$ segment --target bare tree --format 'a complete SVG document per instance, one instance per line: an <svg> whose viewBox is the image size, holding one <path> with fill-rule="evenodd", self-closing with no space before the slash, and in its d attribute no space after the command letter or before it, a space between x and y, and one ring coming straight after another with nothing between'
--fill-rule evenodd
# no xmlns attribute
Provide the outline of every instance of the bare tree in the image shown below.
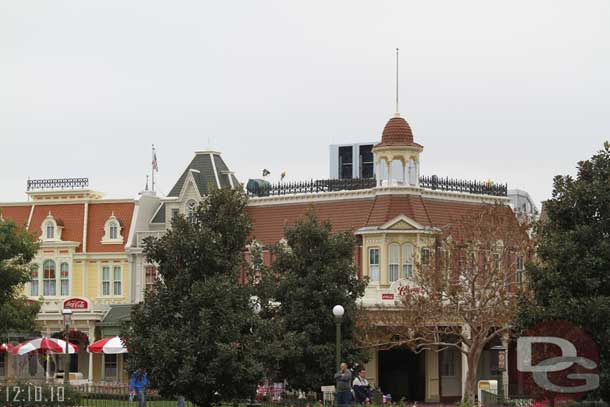
<svg viewBox="0 0 610 407"><path fill-rule="evenodd" d="M398 290L399 298L392 307L382 306L363 310L364 317L360 319L360 339L364 346L385 349L406 345L416 352L427 350L439 352L448 348L458 349L467 359L466 389L463 400L473 402L476 389L477 369L484 347L496 337L509 332L517 311L519 293L522 288L522 279L518 275L517 266L530 252L527 224L519 223L510 208L502 205L486 205L445 226L422 248L418 263L417 271L411 281L404 280Z"/></svg>

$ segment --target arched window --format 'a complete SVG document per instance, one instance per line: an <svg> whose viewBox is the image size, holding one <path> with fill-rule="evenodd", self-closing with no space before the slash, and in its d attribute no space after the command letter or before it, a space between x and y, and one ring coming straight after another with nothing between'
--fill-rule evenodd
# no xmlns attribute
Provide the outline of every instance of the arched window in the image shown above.
<svg viewBox="0 0 610 407"><path fill-rule="evenodd" d="M389 282L393 282L398 280L399 276L400 251L400 247L397 243L393 243L389 245L389 259L388 276Z"/></svg>
<svg viewBox="0 0 610 407"><path fill-rule="evenodd" d="M408 181L409 185L414 186L418 185L417 184L417 167L414 160L413 159L409 159L407 171Z"/></svg>
<svg viewBox="0 0 610 407"><path fill-rule="evenodd" d="M43 296L56 296L56 263L52 260L46 260L43 264Z"/></svg>
<svg viewBox="0 0 610 407"><path fill-rule="evenodd" d="M403 244L402 266L403 274L403 278L413 278L413 246L410 244Z"/></svg>
<svg viewBox="0 0 610 407"><path fill-rule="evenodd" d="M382 158L379 162L378 174L377 175L378 179L382 185L385 185L384 180L387 184L388 174L388 165L386 160Z"/></svg>
<svg viewBox="0 0 610 407"><path fill-rule="evenodd" d="M109 235L111 240L119 238L118 237L118 226L116 222L115 221L111 221L109 225Z"/></svg>
<svg viewBox="0 0 610 407"><path fill-rule="evenodd" d="M193 224L195 211L197 206L197 202L194 200L189 200L187 203L186 208L187 219L191 224L192 222Z"/></svg>
<svg viewBox="0 0 610 407"><path fill-rule="evenodd" d="M390 184L393 185L397 184L399 185L404 184L404 167L402 161L396 159L391 161L391 177Z"/></svg>
<svg viewBox="0 0 610 407"><path fill-rule="evenodd" d="M60 295L63 296L68 296L69 294L69 267L68 263L64 262L60 264Z"/></svg>
<svg viewBox="0 0 610 407"><path fill-rule="evenodd" d="M49 221L46 225L46 238L49 239L54 239L55 231L55 227L54 223Z"/></svg>
<svg viewBox="0 0 610 407"><path fill-rule="evenodd" d="M38 296L39 294L39 268L38 264L33 264L31 270L30 292L31 297L32 296Z"/></svg>

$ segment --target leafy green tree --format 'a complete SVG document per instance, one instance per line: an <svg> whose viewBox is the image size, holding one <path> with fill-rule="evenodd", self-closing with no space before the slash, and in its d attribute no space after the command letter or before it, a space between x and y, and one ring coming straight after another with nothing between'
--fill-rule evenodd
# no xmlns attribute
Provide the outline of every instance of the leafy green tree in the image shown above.
<svg viewBox="0 0 610 407"><path fill-rule="evenodd" d="M164 396L180 395L200 406L209 406L221 400L247 397L254 394L256 384L263 375L263 365L257 359L261 321L254 313L251 299L255 292L251 284L238 284L244 264L242 255L251 226L245 212L247 199L241 191L222 189L212 192L199 206L191 221L181 216L174 219L171 229L162 238L148 240L144 249L148 259L158 264L160 277L153 290L146 295L145 302L136 306L129 323L124 326L122 334L131 350L130 365L132 369L139 366L146 368L153 382Z"/></svg>
<svg viewBox="0 0 610 407"><path fill-rule="evenodd" d="M281 304L278 311L283 321L283 327L294 342L293 352L287 351L280 363L281 376L287 378L292 388L319 391L320 386L333 383L333 376L335 369L335 322L331 311L334 305L341 304L345 309L342 325L342 359L352 363L364 361L367 355L357 348L354 340L355 320L357 309L356 300L363 295L366 285L366 280L358 279L356 267L354 263L355 239L351 233L332 234L330 221L319 222L311 210L293 226L285 230L286 245L279 243L273 250L275 258L272 266L273 274L278 277L279 282L275 298Z"/></svg>
<svg viewBox="0 0 610 407"><path fill-rule="evenodd" d="M607 141L602 149L589 160L578 162L578 177L564 176L555 177L552 199L545 202L546 216L539 229L537 255L538 261L528 267L529 283L533 296L522 303L519 316L520 325L524 327L531 326L542 320L557 319L567 320L580 326L591 334L600 351L602 379L599 393L606 400L610 400L610 306L610 145Z"/></svg>
<svg viewBox="0 0 610 407"><path fill-rule="evenodd" d="M0 328L6 336L10 333L27 332L34 330L36 317L39 310L39 305L28 302L22 294L23 285L29 281L31 270L30 263L38 249L37 239L24 228L17 225L11 220L6 220L0 217Z"/></svg>

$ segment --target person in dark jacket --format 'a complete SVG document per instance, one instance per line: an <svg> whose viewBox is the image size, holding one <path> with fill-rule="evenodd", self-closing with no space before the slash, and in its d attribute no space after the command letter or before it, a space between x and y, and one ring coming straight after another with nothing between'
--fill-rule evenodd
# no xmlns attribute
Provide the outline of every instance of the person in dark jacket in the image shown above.
<svg viewBox="0 0 610 407"><path fill-rule="evenodd" d="M149 383L146 371L142 368L138 368L137 370L133 372L130 378L129 384L130 392L133 396L137 394L139 402L138 407L146 407L145 390Z"/></svg>
<svg viewBox="0 0 610 407"><path fill-rule="evenodd" d="M348 368L347 363L344 362L340 364L340 370L336 373L334 377L336 380L336 403L338 407L346 407L350 405L352 400L351 386L352 376L351 372Z"/></svg>
<svg viewBox="0 0 610 407"><path fill-rule="evenodd" d="M361 369L356 377L353 382L353 387L355 399L357 403L362 404L371 404L372 393L369 382L366 378L366 369Z"/></svg>

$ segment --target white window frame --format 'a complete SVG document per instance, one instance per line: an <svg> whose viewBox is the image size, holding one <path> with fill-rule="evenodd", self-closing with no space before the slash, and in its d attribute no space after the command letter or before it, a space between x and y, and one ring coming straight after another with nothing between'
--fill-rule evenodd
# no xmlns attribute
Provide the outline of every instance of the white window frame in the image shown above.
<svg viewBox="0 0 610 407"><path fill-rule="evenodd" d="M106 221L104 227L104 234L101 241L102 244L121 244L124 242L124 238L122 235L123 227L120 221L114 214L113 211L111 215ZM116 236L113 237L111 233L113 228L116 228Z"/></svg>
<svg viewBox="0 0 610 407"><path fill-rule="evenodd" d="M413 277L413 267L414 262L413 260L414 250L414 246L410 243L405 243L402 247L402 278L409 279Z"/></svg>
<svg viewBox="0 0 610 407"><path fill-rule="evenodd" d="M192 199L189 199L185 204L185 212L186 218L189 223L192 223L194 219L195 214L198 204L196 200Z"/></svg>
<svg viewBox="0 0 610 407"><path fill-rule="evenodd" d="M41 231L41 240L46 241L60 241L61 239L62 226L58 224L56 220L53 215L49 211L48 217L47 215L40 225ZM49 233L49 228L52 232L52 237Z"/></svg>
<svg viewBox="0 0 610 407"><path fill-rule="evenodd" d="M388 245L388 282L391 283L397 281L400 277L400 267L401 261L400 257L401 253L401 248L399 244L393 242Z"/></svg>
<svg viewBox="0 0 610 407"><path fill-rule="evenodd" d="M105 263L100 266L99 273L99 293L100 297L108 298L111 297L124 297L123 280L123 267L121 264ZM108 280L104 280L104 269L108 267ZM115 279L115 269L119 270L120 279L118 280ZM104 283L108 283L108 294L104 294ZM118 295L116 292L116 283L118 283L120 288L120 292Z"/></svg>
<svg viewBox="0 0 610 407"><path fill-rule="evenodd" d="M42 277L43 297L57 297L57 283L58 277L57 262L52 259L45 259L42 264L43 264L42 271ZM53 264L53 268L55 276L52 278L46 278L45 265L49 263L49 262ZM47 294L46 282L53 283L52 287L54 288L54 294ZM51 287L49 284L49 292Z"/></svg>
<svg viewBox="0 0 610 407"><path fill-rule="evenodd" d="M519 255L518 254L516 263L517 269L517 282L520 286L523 285L524 279L523 279L525 271L525 260L523 255Z"/></svg>
<svg viewBox="0 0 610 407"><path fill-rule="evenodd" d="M378 285L380 281L380 247L370 247L368 250L368 255L369 279L369 283L376 285ZM373 259L372 252L376 252L376 264L372 262Z"/></svg>
<svg viewBox="0 0 610 407"><path fill-rule="evenodd" d="M32 265L32 269L30 275L31 281L30 279L29 296L32 297L39 297L40 295L40 289L41 269L40 264L36 263ZM36 292L34 295L33 290L34 286L33 284L35 281ZM36 272L36 275L35 280L32 276L32 272Z"/></svg>
<svg viewBox="0 0 610 407"><path fill-rule="evenodd" d="M70 264L66 261L62 261L60 262L59 271L59 292L60 290L59 296L64 297L69 296L71 291L71 275ZM67 276L65 279L62 274L63 272L63 268L64 264L67 268ZM66 282L67 286L67 292L63 294L63 283Z"/></svg>
<svg viewBox="0 0 610 407"><path fill-rule="evenodd" d="M158 271L158 267L154 265L149 264L144 266L144 288L145 292L146 292L153 289L152 288L157 280L159 272ZM154 276L152 283L149 283L147 277L148 279L148 276L147 271L151 268L155 271Z"/></svg>

